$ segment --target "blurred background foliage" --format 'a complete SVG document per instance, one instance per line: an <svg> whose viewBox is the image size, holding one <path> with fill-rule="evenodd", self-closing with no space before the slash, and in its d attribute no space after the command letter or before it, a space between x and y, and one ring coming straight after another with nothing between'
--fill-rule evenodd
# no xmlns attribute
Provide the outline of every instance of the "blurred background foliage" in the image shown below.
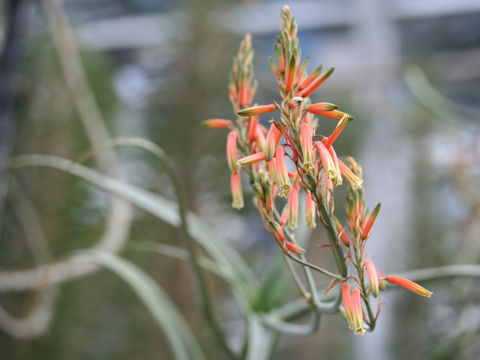
<svg viewBox="0 0 480 360"><path fill-rule="evenodd" d="M478 263L480 259L480 71L480 6L477 1L324 0L289 2L297 20L303 55L312 57L310 65L336 66L336 72L322 90L322 100L333 102L356 117L338 141L337 153L355 156L364 167L368 203L382 202L382 209L369 246L382 273L457 263ZM231 210L224 133L202 129L201 120L214 117L232 118L226 85L232 58L245 31L251 31L256 55L254 68L259 80L258 103L278 100L273 77L267 63L279 25L280 1L65 0L64 4L78 40L88 80L109 129L114 136L140 136L159 144L173 159L185 185L189 209L197 213L240 250L251 267L263 277L274 277L281 268L269 273L277 251L248 199L242 212ZM323 317L319 333L306 337L281 336L274 358L329 359L478 359L480 355L480 313L478 280L450 279L427 284L436 292L430 301L397 291L386 294L378 329L372 334L355 338L339 317ZM112 273L103 270L61 286L51 326L39 336L22 340L0 331L0 359L172 359L164 335L130 289ZM38 1L8 0L2 3L0 44L6 44L10 4L23 3L21 49L15 81L9 141L11 155L41 153L75 159L93 147L86 136L63 75L44 12ZM76 178L49 169L18 169L9 176L0 233L0 269L26 269L35 265L35 256L26 244L16 192L29 199L37 211L46 237L51 259L61 259L76 249L85 249L95 244L104 229L109 196ZM144 269L165 289L186 319L210 360L223 358L196 307L188 263L139 250L138 243L148 241L179 245L178 231L141 210L136 209L129 239L122 255ZM128 148L117 151L128 181L174 200L172 189L156 160L141 150ZM226 284L211 276L210 281L230 342L238 348L244 325ZM25 317L38 295L36 290L22 293L0 293L0 302L12 315ZM297 293L281 276L259 296L258 307L268 309ZM319 244L326 243L322 229L313 232L309 255L311 262L330 262ZM338 192L337 206L340 210L345 194ZM95 166L94 160L87 160L86 166Z"/></svg>

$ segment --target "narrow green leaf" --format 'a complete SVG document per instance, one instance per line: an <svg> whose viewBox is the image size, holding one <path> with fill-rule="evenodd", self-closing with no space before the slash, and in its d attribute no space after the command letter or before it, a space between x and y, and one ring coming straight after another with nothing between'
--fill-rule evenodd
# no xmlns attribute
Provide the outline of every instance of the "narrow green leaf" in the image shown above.
<svg viewBox="0 0 480 360"><path fill-rule="evenodd" d="M176 246L172 246L167 244L149 241L141 241L143 242L138 242L131 246L133 249L156 253L178 259L188 261L189 259L189 255L187 251L182 248ZM204 269L209 271L214 274L224 279L228 278L227 277L226 272L215 263L211 260L205 257L199 257L199 263Z"/></svg>
<svg viewBox="0 0 480 360"><path fill-rule="evenodd" d="M179 312L168 296L158 285L152 278L141 270L135 265L111 253L96 251L86 251L85 254L88 258L106 267L115 273L130 285L130 286L144 303L158 324L163 330L175 356L176 359L183 360L197 359L204 360L206 359L190 329Z"/></svg>
<svg viewBox="0 0 480 360"><path fill-rule="evenodd" d="M248 360L268 360L271 356L278 333L264 323L261 319L256 316L250 316L248 319L248 346L245 359Z"/></svg>
<svg viewBox="0 0 480 360"><path fill-rule="evenodd" d="M111 178L86 167L65 159L49 155L20 155L11 160L11 167L16 168L32 166L40 166L54 168L72 174L110 193L125 199L162 220L176 227L180 226L180 219L178 215L178 208L176 204L157 195L133 185ZM201 244L204 248L227 273L227 277L234 293L241 307L246 311L247 303L253 298L258 286L258 279L234 248L224 239L219 239L212 229L199 217L191 212L187 215L193 239Z"/></svg>

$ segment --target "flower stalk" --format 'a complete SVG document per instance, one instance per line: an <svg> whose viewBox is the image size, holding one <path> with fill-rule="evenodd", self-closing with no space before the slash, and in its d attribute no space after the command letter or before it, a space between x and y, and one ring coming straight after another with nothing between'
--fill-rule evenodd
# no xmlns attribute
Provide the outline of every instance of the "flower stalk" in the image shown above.
<svg viewBox="0 0 480 360"><path fill-rule="evenodd" d="M337 311L342 299L347 320L355 334L363 334L366 330L373 331L381 304L379 299L376 313L370 298L377 297L385 287L385 281L402 286L423 296L428 296L428 291L406 280L390 276L383 279L366 252L367 242L380 209L378 204L370 214L365 203L361 166L352 158L348 157L348 165L338 158L334 145L353 117L329 102L313 102L310 98L333 73L333 67L322 73L323 66L319 66L309 74L307 69L308 57L302 61L297 32L297 26L289 8L285 5L282 9L280 33L274 46L275 59L269 59L270 66L277 81L281 101L265 105L252 105L256 87L252 66L253 51L249 34L241 43L230 78L229 87L233 110L237 117L235 122L208 123L210 127L231 129L227 139L227 158L232 175L232 194L235 206L240 207L240 175L239 169L248 174L253 191L254 201L266 228L272 235L284 256L297 288L316 314L322 306L310 271L316 271L332 279L328 291L340 286L342 295L333 303L331 311ZM296 243L294 231L298 226L298 212L301 192L305 193L305 214L308 227L315 227L317 214L327 234L337 274L307 261L308 246L304 249ZM346 212L347 220L344 227L335 215L334 202L334 192L341 185L347 186ZM317 134L323 117L338 120L337 126L330 135ZM292 265L291 260L303 267L309 287L308 291ZM268 132L263 116L273 112ZM279 203L277 196L287 198L287 203ZM356 283L351 293L347 280ZM348 273L350 262L357 275ZM283 205L282 213L277 209Z"/></svg>

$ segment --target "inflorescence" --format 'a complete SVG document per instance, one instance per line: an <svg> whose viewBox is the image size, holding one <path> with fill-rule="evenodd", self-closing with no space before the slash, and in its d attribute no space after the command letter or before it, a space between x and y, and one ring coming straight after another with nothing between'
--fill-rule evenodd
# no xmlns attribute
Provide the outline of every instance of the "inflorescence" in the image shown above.
<svg viewBox="0 0 480 360"><path fill-rule="evenodd" d="M237 115L236 120L213 119L203 122L207 128L228 128L226 151L231 175L232 206L239 209L244 206L241 178L242 171L248 176L254 195L254 201L266 228L273 236L281 250L291 259L333 278L329 290L340 284L345 318L356 334L363 334L366 329L373 330L382 303L378 299L376 312L372 311L371 296L377 298L380 290L386 289L385 281L401 286L422 296L429 297L433 293L406 279L392 276L382 277L365 250L371 230L380 209L380 203L370 212L365 205L361 166L350 156L346 163L338 158L333 146L336 140L353 117L339 110L336 105L326 102L312 103L310 97L333 73L333 68L323 71L322 65L307 74L308 57L301 61L301 52L297 35L297 26L289 9L286 5L282 10L280 33L274 46L276 61L269 59L270 66L277 81L281 101L266 105L252 105L257 88L252 65L253 53L250 34L245 35L234 61L228 87L230 100ZM318 218L327 231L339 274L334 274L306 261L303 250L296 242L294 232L298 225L299 201L300 192L306 193L304 202L307 226L314 228ZM334 190L345 182L348 188L346 204L347 224L342 224L334 214ZM336 128L328 136L320 134L321 122L315 115L331 119L337 122ZM268 129L259 122L260 115L275 112L279 113L279 119L271 118ZM286 202L280 212L277 197L287 198ZM312 302L311 294L303 293L306 300ZM357 274L349 273L349 262ZM292 171L287 170L292 165Z"/></svg>

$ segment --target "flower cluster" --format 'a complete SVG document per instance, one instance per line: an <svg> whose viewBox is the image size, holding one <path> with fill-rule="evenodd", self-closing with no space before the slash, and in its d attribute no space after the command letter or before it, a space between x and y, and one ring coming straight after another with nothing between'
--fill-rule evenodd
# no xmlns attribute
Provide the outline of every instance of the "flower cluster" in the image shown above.
<svg viewBox="0 0 480 360"><path fill-rule="evenodd" d="M213 119L203 122L208 128L228 128L226 152L231 175L232 206L240 209L244 205L240 175L244 171L253 189L254 201L266 228L273 236L282 251L291 259L327 275L332 274L306 261L303 250L296 242L293 230L297 227L301 192L305 193L304 205L307 225L315 228L318 218L327 231L338 270L338 276L334 274L331 288L341 284L345 318L355 333L363 333L366 325L372 330L381 306L380 300L374 315L369 296L378 297L380 290L385 290L385 281L402 286L423 296L430 296L431 292L407 280L391 276L382 277L365 251L365 247L372 227L380 209L378 204L371 213L366 207L363 197L362 167L350 156L345 164L336 154L334 143L353 117L338 109L336 105L326 102L313 103L309 97L333 74L333 68L324 71L321 65L311 72L307 73L308 57L302 61L297 34L297 26L289 9L286 5L282 10L280 33L274 46L276 60L268 59L279 88L280 102L266 105L252 105L257 87L252 67L253 52L249 33L245 36L235 57L229 83L229 96L237 117L235 121L220 119ZM345 182L348 187L348 194L346 203L347 223L343 226L335 215L333 196L335 189ZM321 120L315 115L337 121L334 131L326 135L321 134ZM259 120L260 115L276 112L280 119L271 118L266 128ZM350 266L356 270L356 275L349 273ZM350 283L355 283L354 290L350 290ZM369 283L367 288L365 272ZM363 310L362 299L367 312ZM306 300L311 301L307 293ZM287 199L281 202L280 197Z"/></svg>

